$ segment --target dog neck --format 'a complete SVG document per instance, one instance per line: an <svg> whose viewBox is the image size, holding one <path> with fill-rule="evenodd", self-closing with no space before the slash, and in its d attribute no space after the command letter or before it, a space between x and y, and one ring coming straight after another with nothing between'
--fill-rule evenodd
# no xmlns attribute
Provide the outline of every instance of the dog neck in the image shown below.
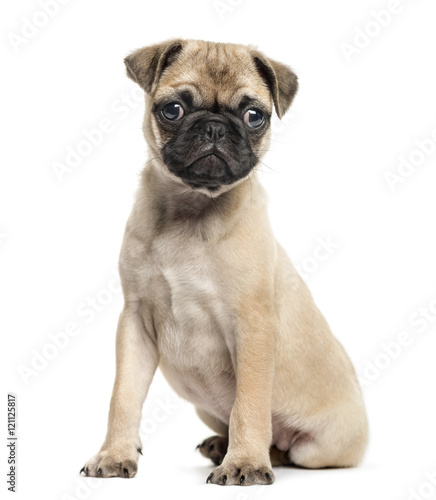
<svg viewBox="0 0 436 500"><path fill-rule="evenodd" d="M222 193L209 193L205 190L194 189L184 184L178 179L173 177L164 170L165 166L155 161L150 161L142 172L142 189L145 190L148 208L153 215L152 219L155 231L161 232L175 226L201 233L203 237L207 233L211 239L213 232L218 238L221 231L226 231L236 223L238 219L242 217L245 211L255 205L256 195L260 186L254 173L233 186L225 186Z"/></svg>

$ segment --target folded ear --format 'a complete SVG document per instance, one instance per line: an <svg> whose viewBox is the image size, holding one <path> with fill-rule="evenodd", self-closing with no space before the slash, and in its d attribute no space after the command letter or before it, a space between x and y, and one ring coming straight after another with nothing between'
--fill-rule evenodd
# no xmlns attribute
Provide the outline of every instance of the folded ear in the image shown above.
<svg viewBox="0 0 436 500"><path fill-rule="evenodd" d="M171 40L169 41L139 49L135 51L124 59L128 77L134 81L149 94L152 90L153 86L158 82L164 70L172 64L182 49L184 44L184 40Z"/></svg>
<svg viewBox="0 0 436 500"><path fill-rule="evenodd" d="M287 66L283 64L268 58L258 51L252 51L253 59L260 74L267 84L271 92L276 112L279 118L283 116L289 108L298 90L298 78L294 72Z"/></svg>

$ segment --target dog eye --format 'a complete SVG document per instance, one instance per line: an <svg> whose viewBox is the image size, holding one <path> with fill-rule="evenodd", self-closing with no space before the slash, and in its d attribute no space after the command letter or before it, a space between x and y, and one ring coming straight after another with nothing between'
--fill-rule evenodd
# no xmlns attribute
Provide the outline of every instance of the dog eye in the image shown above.
<svg viewBox="0 0 436 500"><path fill-rule="evenodd" d="M253 109L250 109L245 113L244 118L244 123L250 128L259 128L262 124L263 126L264 120L265 120L264 115L261 111Z"/></svg>
<svg viewBox="0 0 436 500"><path fill-rule="evenodd" d="M184 110L182 106L178 103L177 102L173 102L168 104L164 106L161 112L164 117L168 120L172 121L176 121L180 119L184 116Z"/></svg>

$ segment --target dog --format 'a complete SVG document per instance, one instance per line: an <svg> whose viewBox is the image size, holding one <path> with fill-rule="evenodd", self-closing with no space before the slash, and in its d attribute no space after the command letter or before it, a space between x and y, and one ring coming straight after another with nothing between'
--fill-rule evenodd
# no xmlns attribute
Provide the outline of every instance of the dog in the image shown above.
<svg viewBox="0 0 436 500"><path fill-rule="evenodd" d="M269 143L273 108L280 119L291 105L298 88L298 78L289 67L265 56L253 46L178 39L138 49L125 59L127 75L145 91L146 110L142 129L150 152L124 236L119 265L125 304L119 320L116 339L116 376L110 406L107 436L100 450L80 471L91 477L134 477L141 448L139 433L142 406L158 365L174 391L194 404L198 415L216 434L199 445L200 452L217 466L206 479L210 483L225 485L271 484L274 480L272 465L293 465L309 468L357 466L363 456L368 441L368 424L361 392L352 364L313 301L312 296L283 249L274 238L267 215L265 193L255 174Z"/></svg>

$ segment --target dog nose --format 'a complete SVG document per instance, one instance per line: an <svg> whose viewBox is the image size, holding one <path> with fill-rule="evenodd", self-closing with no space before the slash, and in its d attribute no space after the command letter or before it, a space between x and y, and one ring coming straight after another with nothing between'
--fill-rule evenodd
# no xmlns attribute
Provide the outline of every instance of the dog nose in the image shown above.
<svg viewBox="0 0 436 500"><path fill-rule="evenodd" d="M211 142L215 142L213 143L219 142L222 140L225 135L226 131L224 124L219 122L213 121L210 122L206 124L206 138Z"/></svg>

